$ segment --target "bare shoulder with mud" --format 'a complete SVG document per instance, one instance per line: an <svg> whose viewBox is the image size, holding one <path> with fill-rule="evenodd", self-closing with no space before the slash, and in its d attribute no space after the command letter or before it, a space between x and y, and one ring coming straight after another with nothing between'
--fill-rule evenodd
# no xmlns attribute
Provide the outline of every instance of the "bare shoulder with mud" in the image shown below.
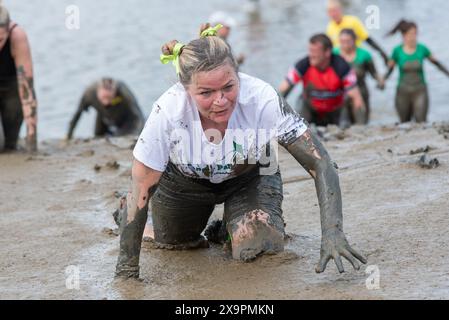
<svg viewBox="0 0 449 320"><path fill-rule="evenodd" d="M117 196L130 187L132 150L135 140L130 138L75 140L66 148L59 148L54 141L44 142L38 155L4 154L0 155L0 231L2 238L0 267L2 299L83 299L144 299L365 299L398 299L447 298L449 256L446 249L449 245L447 234L449 198L449 124L427 125L405 125L397 126L354 128L344 131L333 127L318 130L331 157L338 164L343 200L344 226L348 241L368 257L368 264L356 272L344 261L346 273L340 275L332 263L323 274L316 274L314 268L319 259L321 234L319 209L313 179L286 151L280 154L281 170L284 186L283 208L287 234L285 252L264 256L252 263L235 262L226 248L219 244L193 251L172 251L162 250L150 243L142 243L140 282L113 280L120 239L107 229L116 228L111 214L117 207ZM211 221L221 217L223 207L217 207ZM79 287L75 281L78 269Z"/></svg>

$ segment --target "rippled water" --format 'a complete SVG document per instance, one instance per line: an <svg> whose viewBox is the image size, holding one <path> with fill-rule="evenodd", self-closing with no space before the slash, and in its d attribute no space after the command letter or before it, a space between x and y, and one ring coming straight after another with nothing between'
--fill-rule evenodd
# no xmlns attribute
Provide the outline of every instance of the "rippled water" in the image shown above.
<svg viewBox="0 0 449 320"><path fill-rule="evenodd" d="M308 38L314 33L324 31L328 20L325 8L326 1L276 0L260 0L258 9L251 6L249 1L237 0L130 0L126 1L110 0L89 1L85 0L3 0L14 20L26 28L31 43L35 66L36 89L39 101L39 139L62 138L66 132L69 121L77 106L80 96L87 85L101 76L108 75L122 79L129 84L136 95L145 114L149 114L153 101L160 95L176 80L173 68L161 65L158 59L161 44L174 38L187 42L195 36L200 23L205 21L213 11L222 10L233 14L238 23L229 40L236 53L244 52L248 58L241 71L262 78L277 87L290 65L306 54ZM347 13L358 15L364 21L367 17L366 9L368 5L377 5L380 9L380 29L370 31L372 37L378 40L389 53L400 40L400 35L384 39L384 34L402 17L414 19L420 27L420 41L428 45L436 57L449 66L449 48L447 44L449 24L445 13L449 12L449 2L442 0L421 1L415 0L347 0ZM426 68L431 98L430 120L449 120L449 79L428 63ZM384 93L372 89L373 123L391 123L397 120L393 107L397 71ZM68 30L65 25L66 7L73 4L80 8L80 30ZM83 137L92 135L95 111L91 111L83 117L74 135ZM293 104L301 91L297 88L289 99ZM374 54L378 67L383 73L385 69L376 53Z"/></svg>

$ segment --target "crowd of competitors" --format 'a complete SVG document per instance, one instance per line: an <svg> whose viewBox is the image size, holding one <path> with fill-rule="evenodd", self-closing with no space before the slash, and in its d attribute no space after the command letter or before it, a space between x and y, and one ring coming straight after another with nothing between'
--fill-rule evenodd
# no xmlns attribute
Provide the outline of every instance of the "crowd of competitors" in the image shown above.
<svg viewBox="0 0 449 320"><path fill-rule="evenodd" d="M383 90L387 79L398 64L400 73L395 102L396 109L401 122L407 122L411 121L426 122L429 108L429 101L427 85L425 79L423 66L426 58L448 76L448 69L439 62L425 45L417 41L417 26L414 22L402 20L396 26L388 35L392 35L399 31L403 37L403 42L394 49L390 58L370 35L358 17L344 14L342 5L339 0L329 0L327 8L330 21L324 34L314 35L310 40L308 56L295 64L288 73L285 80L280 84L279 91L286 97L295 85L301 82L305 86L300 99L302 106L295 109L310 122L320 126L334 124L345 128L353 124L368 124L371 112L371 106L369 90L365 80L367 73L376 81L379 89ZM369 51L362 47L363 43L367 43L380 54L389 70L384 77L380 76ZM321 39L318 45L316 39Z"/></svg>
<svg viewBox="0 0 449 320"><path fill-rule="evenodd" d="M401 32L404 41L394 49L390 58L373 38L358 17L345 14L341 0L327 0L327 13L330 20L324 33L313 35L310 39L308 56L301 59L289 70L284 81L280 84L279 91L283 97L287 97L293 87L302 81L304 89L295 110L309 122L321 126L332 124L338 125L344 128L354 124L368 124L372 113L369 89L365 81L367 73L376 81L378 89L384 89L386 81L397 65L400 74L396 92L395 106L401 122L413 121L426 122L429 109L429 95L424 73L424 61L427 59L449 76L449 70L438 61L427 46L417 41L417 24L411 21L401 20L389 35ZM25 30L10 18L8 10L0 4L0 151L17 149L20 129L24 121L26 128L26 149L32 152L37 150L37 100L34 88L33 66L30 47ZM143 114L132 91L121 81L115 79L103 78L89 86L85 91L78 107L70 123L66 141L71 139L82 112L92 107L97 111L97 115L94 132L95 136L116 136L139 133L143 126L144 121ZM217 35L227 43L231 30L238 25L231 15L218 10L209 17L211 25L221 24L222 28L217 31ZM365 43L378 52L388 68L384 77L380 76L370 52L363 47ZM241 54L236 57L237 64L241 65L245 59L245 55Z"/></svg>

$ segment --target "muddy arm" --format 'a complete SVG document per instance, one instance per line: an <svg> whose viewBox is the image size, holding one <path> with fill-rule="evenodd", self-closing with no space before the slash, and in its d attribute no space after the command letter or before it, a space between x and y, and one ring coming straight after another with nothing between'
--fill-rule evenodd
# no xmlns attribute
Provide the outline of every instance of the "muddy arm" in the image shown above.
<svg viewBox="0 0 449 320"><path fill-rule="evenodd" d="M366 40L366 41L372 48L379 52L381 56L384 61L385 65L389 64L388 63L388 56L382 48L378 45L376 41L370 37Z"/></svg>
<svg viewBox="0 0 449 320"><path fill-rule="evenodd" d="M437 67L437 68L448 76L449 76L449 70L443 65L433 56L432 55L429 57L429 61Z"/></svg>
<svg viewBox="0 0 449 320"><path fill-rule="evenodd" d="M365 107L363 99L359 89L358 86L355 87L347 91L347 93L348 97L352 100L353 112L355 120L355 123L361 125L366 124L367 119L366 112L366 107Z"/></svg>
<svg viewBox="0 0 449 320"><path fill-rule="evenodd" d="M381 77L378 72L373 60L372 60L368 62L367 61L366 68L370 74L373 78L374 79L379 83L381 82Z"/></svg>
<svg viewBox="0 0 449 320"><path fill-rule="evenodd" d="M383 82L385 82L390 77L393 72L396 65L395 61L391 60L388 63L388 68L387 72L384 76L383 78Z"/></svg>
<svg viewBox="0 0 449 320"><path fill-rule="evenodd" d="M278 91L283 98L285 98L287 97L294 87L288 80L284 79L280 86L279 87Z"/></svg>
<svg viewBox="0 0 449 320"><path fill-rule="evenodd" d="M367 262L366 258L350 247L343 232L342 201L338 175L336 169L324 147L309 129L305 133L291 144L284 146L289 152L304 168L312 177L315 181L315 185L319 202L320 210L322 234L321 249L320 260L316 268L316 272L320 273L324 271L330 259L334 259L340 273L344 272L341 256L345 257L353 266L357 271L361 265L357 262L356 257L363 263Z"/></svg>
<svg viewBox="0 0 449 320"><path fill-rule="evenodd" d="M128 193L126 207L121 211L120 240L120 250L116 268L116 276L128 278L139 278L139 263L141 244L143 234L147 218L148 207L149 201L158 182L163 173L149 168L137 160L134 160L132 171L132 192Z"/></svg>
<svg viewBox="0 0 449 320"><path fill-rule="evenodd" d="M90 105L91 103L88 102L88 97L87 93L85 93L82 98L79 104L78 108L76 112L71 119L68 131L66 138L68 140L72 139L73 133L82 114Z"/></svg>

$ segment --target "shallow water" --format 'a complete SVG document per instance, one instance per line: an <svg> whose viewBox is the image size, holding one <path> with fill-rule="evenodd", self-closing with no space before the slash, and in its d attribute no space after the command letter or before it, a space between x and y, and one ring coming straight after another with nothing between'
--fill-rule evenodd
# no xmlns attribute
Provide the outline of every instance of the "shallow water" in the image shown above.
<svg viewBox="0 0 449 320"><path fill-rule="evenodd" d="M101 76L108 75L122 79L127 82L137 97L145 114L149 114L153 102L176 80L173 68L159 64L160 45L173 38L187 42L195 36L199 24L205 21L213 11L221 10L233 13L238 25L233 31L230 40L236 53L245 53L247 60L241 71L261 78L277 87L290 65L306 54L308 38L314 33L323 31L328 21L325 9L326 1L276 0L260 0L259 9L249 6L250 2L217 0L200 1L154 0L150 1L138 0L121 1L101 0L96 1L78 0L3 0L13 18L27 30L32 47L35 66L36 89L39 101L39 139L62 138L65 134L70 120L85 87ZM420 28L420 41L428 45L437 58L449 66L449 48L444 40L449 31L449 24L443 12L449 12L449 2L442 0L434 0L426 2L415 0L347 0L347 13L358 15L364 21L368 16L366 9L368 5L377 5L380 9L380 30L370 30L371 35L389 52L400 42L400 35L390 38L382 37L402 16L417 21ZM430 87L431 105L429 120L448 120L449 79L428 63L426 70ZM385 92L375 91L373 81L368 81L372 91L373 123L392 123L398 120L393 108L395 85L397 78L397 71L390 81ZM80 30L68 30L65 25L66 7L73 4L80 8ZM74 135L84 137L92 135L95 112L91 111L84 115ZM385 69L376 53L374 53L377 64L382 73ZM294 104L300 90L296 89L289 99Z"/></svg>

